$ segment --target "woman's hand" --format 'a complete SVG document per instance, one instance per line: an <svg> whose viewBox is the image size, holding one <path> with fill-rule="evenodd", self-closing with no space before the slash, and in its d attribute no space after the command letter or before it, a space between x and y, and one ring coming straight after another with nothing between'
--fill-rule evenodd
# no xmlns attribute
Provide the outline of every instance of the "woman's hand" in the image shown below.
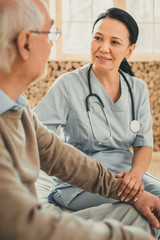
<svg viewBox="0 0 160 240"><path fill-rule="evenodd" d="M120 186L118 190L118 196L120 196L121 201L129 202L133 197L135 202L137 200L143 192L144 190L144 184L141 180L140 176L137 174L133 172L120 172L116 174L117 179L118 178L123 178Z"/></svg>

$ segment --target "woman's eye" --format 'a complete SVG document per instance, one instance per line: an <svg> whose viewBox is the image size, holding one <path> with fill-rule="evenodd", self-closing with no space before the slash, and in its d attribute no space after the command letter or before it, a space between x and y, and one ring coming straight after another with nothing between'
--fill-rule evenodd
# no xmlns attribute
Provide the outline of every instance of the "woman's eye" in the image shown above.
<svg viewBox="0 0 160 240"><path fill-rule="evenodd" d="M116 41L112 41L112 44L117 45L121 44L120 43Z"/></svg>
<svg viewBox="0 0 160 240"><path fill-rule="evenodd" d="M99 40L97 41L101 40L101 38L97 36L96 36L92 39L97 40Z"/></svg>

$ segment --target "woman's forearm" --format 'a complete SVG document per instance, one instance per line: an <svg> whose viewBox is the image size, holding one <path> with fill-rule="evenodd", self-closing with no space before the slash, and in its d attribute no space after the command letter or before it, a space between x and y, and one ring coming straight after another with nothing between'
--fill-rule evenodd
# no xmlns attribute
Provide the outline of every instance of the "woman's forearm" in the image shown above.
<svg viewBox="0 0 160 240"><path fill-rule="evenodd" d="M151 161L152 153L152 147L144 146L140 147L135 147L134 150L134 155L132 161L132 166L130 172L133 172L137 174L142 178L142 177L146 171Z"/></svg>

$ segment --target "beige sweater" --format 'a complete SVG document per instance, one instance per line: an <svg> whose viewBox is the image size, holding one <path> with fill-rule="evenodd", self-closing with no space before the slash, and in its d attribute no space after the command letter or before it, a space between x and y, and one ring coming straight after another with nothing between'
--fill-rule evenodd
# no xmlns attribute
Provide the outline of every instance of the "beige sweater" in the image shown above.
<svg viewBox="0 0 160 240"><path fill-rule="evenodd" d="M23 111L19 112L8 111L0 116L0 240L52 240L71 240L76 239L91 240L114 239L119 240L124 239L148 239L147 235L141 233L138 237L124 227L113 222L99 223L97 225L91 221L85 221L79 218L63 212L58 213L49 211L42 209L36 197L36 193L34 184L38 176L40 166L47 174L56 176L62 180L88 191L95 193L99 193L107 197L116 198L116 194L121 180L114 177L111 172L102 167L97 161L90 160L87 156L70 146L61 142L58 138L46 129L35 117L28 106Z"/></svg>

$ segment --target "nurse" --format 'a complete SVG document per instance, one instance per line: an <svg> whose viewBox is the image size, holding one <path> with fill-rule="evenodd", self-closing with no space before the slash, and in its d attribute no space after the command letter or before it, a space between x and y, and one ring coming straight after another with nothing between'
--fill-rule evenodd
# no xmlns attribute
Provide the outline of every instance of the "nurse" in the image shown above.
<svg viewBox="0 0 160 240"><path fill-rule="evenodd" d="M132 197L136 201L144 189L160 197L160 184L159 180L146 173L151 160L153 143L152 130L152 119L150 111L149 96L145 82L135 77L127 61L134 50L138 35L138 26L134 19L126 11L116 8L111 8L99 15L93 26L92 32L91 55L92 65L88 64L72 72L66 73L59 77L39 104L34 110L39 118L49 129L55 131L60 125L63 129L66 142L72 145L92 158L96 159L118 176L124 178L118 192L122 201L128 202ZM92 194L62 182L58 179L54 179L54 183L48 198L50 202L52 202L71 210L79 210L99 205L108 202L113 202L113 200L104 198L98 195ZM89 76L92 93L98 95L104 104L104 112L96 96L89 97L88 102L90 113L90 119L86 110L86 99L90 92L88 81L88 74ZM130 124L133 119L133 108L136 121L138 121L138 127L136 131L130 128ZM131 92L126 82L125 77L130 85ZM89 74L89 68L91 69Z"/></svg>

